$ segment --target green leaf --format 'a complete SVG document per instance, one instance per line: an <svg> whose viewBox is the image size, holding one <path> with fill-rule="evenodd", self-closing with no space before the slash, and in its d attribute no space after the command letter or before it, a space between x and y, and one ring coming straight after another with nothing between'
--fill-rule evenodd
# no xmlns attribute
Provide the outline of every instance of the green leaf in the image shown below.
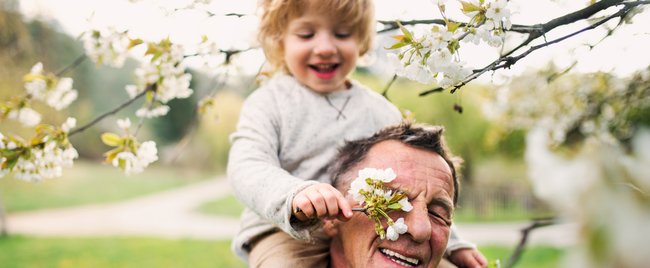
<svg viewBox="0 0 650 268"><path fill-rule="evenodd" d="M142 39L138 38L136 39L130 39L130 42L127 49L130 49L134 47L143 43L145 42Z"/></svg>
<svg viewBox="0 0 650 268"><path fill-rule="evenodd" d="M468 2L462 1L461 2L462 6L462 10L465 14L466 13L477 11L481 11L481 7Z"/></svg>
<svg viewBox="0 0 650 268"><path fill-rule="evenodd" d="M452 21L448 21L447 24L447 30L452 33L453 33L459 28L460 24Z"/></svg>
<svg viewBox="0 0 650 268"><path fill-rule="evenodd" d="M122 151L120 148L116 148L104 153L105 159L105 163L110 164L112 164L113 159Z"/></svg>
<svg viewBox="0 0 650 268"><path fill-rule="evenodd" d="M156 44L152 43L148 43L147 48L147 52L146 50L145 55L156 55L154 54L160 53L160 49Z"/></svg>
<svg viewBox="0 0 650 268"><path fill-rule="evenodd" d="M113 133L106 132L108 133L104 133L101 135L101 139L103 143L109 146L116 147L121 145L123 141L122 142L122 138L118 135Z"/></svg>
<svg viewBox="0 0 650 268"><path fill-rule="evenodd" d="M391 50L396 49L409 45L409 44L402 42L398 42L394 44L390 47L389 47L385 49Z"/></svg>
<svg viewBox="0 0 650 268"><path fill-rule="evenodd" d="M396 22L400 29L404 35L405 38L407 38L407 40L412 40L413 38L413 34L407 29L398 21Z"/></svg>
<svg viewBox="0 0 650 268"><path fill-rule="evenodd" d="M388 206L389 209L397 210L402 208L402 206L398 203L393 203L389 205Z"/></svg>

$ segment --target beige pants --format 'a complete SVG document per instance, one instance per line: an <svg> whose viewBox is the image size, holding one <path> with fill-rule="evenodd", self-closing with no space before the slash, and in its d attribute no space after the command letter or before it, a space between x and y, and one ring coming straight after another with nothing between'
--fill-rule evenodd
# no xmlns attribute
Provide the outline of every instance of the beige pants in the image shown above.
<svg viewBox="0 0 650 268"><path fill-rule="evenodd" d="M291 237L283 231L277 231L259 239L253 246L249 256L249 264L251 268L285 267L296 268L308 267L325 268L329 266L329 241L323 236L317 239L312 243L295 239ZM437 268L456 268L456 266L444 259L443 259Z"/></svg>

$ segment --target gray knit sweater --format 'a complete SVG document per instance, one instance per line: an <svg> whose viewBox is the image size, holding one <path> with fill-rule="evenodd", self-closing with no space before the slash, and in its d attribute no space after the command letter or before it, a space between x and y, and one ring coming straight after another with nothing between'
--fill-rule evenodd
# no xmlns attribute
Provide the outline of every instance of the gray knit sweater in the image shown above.
<svg viewBox="0 0 650 268"><path fill-rule="evenodd" d="M313 226L297 226L290 223L292 198L300 191L318 182L331 183L327 170L337 152L337 148L346 141L368 137L384 127L401 122L401 115L397 108L380 95L354 81L349 89L324 95L312 91L297 82L293 77L286 75L277 75L249 96L242 107L236 131L230 137L232 145L229 156L227 175L235 194L247 207L241 217L241 228L233 241L233 250L240 256L246 259L248 242L256 236L273 229L278 228L298 239L309 239L309 231Z"/></svg>

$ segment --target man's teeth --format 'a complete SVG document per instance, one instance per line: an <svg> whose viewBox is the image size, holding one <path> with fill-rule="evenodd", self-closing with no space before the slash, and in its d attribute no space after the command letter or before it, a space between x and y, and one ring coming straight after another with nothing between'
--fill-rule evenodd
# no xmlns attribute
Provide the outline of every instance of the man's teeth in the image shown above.
<svg viewBox="0 0 650 268"><path fill-rule="evenodd" d="M419 260L417 259L404 256L398 253L388 249L380 249L381 252L386 255L390 257L390 259L401 265L409 267L411 267L415 266L419 264Z"/></svg>

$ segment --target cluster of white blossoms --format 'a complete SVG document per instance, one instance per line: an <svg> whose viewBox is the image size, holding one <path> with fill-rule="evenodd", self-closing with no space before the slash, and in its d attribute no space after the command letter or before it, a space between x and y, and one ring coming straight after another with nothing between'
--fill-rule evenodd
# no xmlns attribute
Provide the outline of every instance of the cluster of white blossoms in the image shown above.
<svg viewBox="0 0 650 268"><path fill-rule="evenodd" d="M26 127L33 127L40 123L41 119L41 114L35 110L29 107L30 101L35 100L43 102L58 111L68 107L73 101L77 99L78 94L76 90L72 88L73 80L67 77L58 78L52 74L43 74L43 63L39 62L31 68L30 73L24 76L26 96L14 99L6 103L1 105L0 114L0 118L5 117L12 120L16 120Z"/></svg>
<svg viewBox="0 0 650 268"><path fill-rule="evenodd" d="M398 190L390 189L386 188L384 184L390 182L396 178L396 175L391 168L384 169L364 168L358 172L358 177L353 180L350 186L349 192L357 202L364 207L366 215L375 222L375 231L382 239L397 240L400 234L404 234L408 229L402 217L394 221L388 216L388 212L400 209L407 212L413 208L405 194ZM384 230L381 220L386 219L388 227Z"/></svg>
<svg viewBox="0 0 650 268"><path fill-rule="evenodd" d="M117 120L118 126L127 133L121 137L113 133L104 133L102 136L102 140L105 144L115 148L105 154L106 158L106 162L123 170L128 175L142 172L147 166L157 160L158 160L156 144L152 141L146 141L140 144L135 138L128 133L131 126L130 119L126 118Z"/></svg>
<svg viewBox="0 0 650 268"><path fill-rule="evenodd" d="M627 78L617 78L605 73L571 75L567 74L551 79L556 70L525 73L497 91L491 104L486 107L486 112L500 125L507 129L522 129L527 131L525 159L528 167L528 173L536 196L550 204L561 217L578 224L580 231L578 235L579 246L568 255L567 264L571 267L642 267L646 265L650 250L647 246L650 235L639 231L650 224L650 139L650 130L639 121L638 114L650 108L650 68Z"/></svg>
<svg viewBox="0 0 650 268"><path fill-rule="evenodd" d="M507 7L507 0L479 0L461 1L463 14L469 17L470 21L462 26L458 23L445 18L445 1L433 0L434 4L438 6L446 23L446 27L434 25L430 30L417 35L400 25L402 34L394 37L397 41L391 48L397 52L388 54L389 59L393 64L396 74L424 84L435 82L442 88L448 88L458 84L472 74L472 70L465 66L465 62L461 61L459 55L460 41L478 44L482 41L494 47L502 47L505 36L505 30L511 28L510 11Z"/></svg>
<svg viewBox="0 0 650 268"><path fill-rule="evenodd" d="M87 31L82 37L86 54L89 57L95 62L99 64L103 64L117 68L122 67L128 55L128 51L131 46L131 41L128 36L126 31L117 31L114 27L109 27L105 29L95 29Z"/></svg>
<svg viewBox="0 0 650 268"><path fill-rule="evenodd" d="M15 178L27 181L39 181L43 179L61 177L63 168L73 166L73 160L79 156L76 150L68 141L67 136L68 131L75 126L76 122L75 118L68 118L64 124L58 129L43 127L39 133L39 140L28 144L14 137L6 137L0 133L0 178L13 170Z"/></svg>
<svg viewBox="0 0 650 268"><path fill-rule="evenodd" d="M551 138L550 145L557 146L567 143L571 143L574 139L582 140L586 137L595 137L604 142L615 143L619 140L629 139L632 130L627 116L639 109L650 105L650 91L641 84L649 83L650 79L643 79L643 73L637 74L634 78L620 79L605 73L598 73L575 76L565 75L556 78L549 82L548 77L556 70L552 69L541 71L529 71L518 77L513 78L510 83L501 87L496 91L493 102L487 104L484 109L487 115L507 129L532 129L536 128L545 130Z"/></svg>
<svg viewBox="0 0 650 268"><path fill-rule="evenodd" d="M151 118L166 115L170 108L165 104L169 101L176 98L188 98L194 91L188 87L190 86L191 75L185 72L185 67L183 60L185 56L183 47L177 44L172 44L167 38L158 43L148 43L148 50L146 53L150 58L146 61L135 71L136 75L136 85L127 85L125 89L131 98L145 91L151 95L141 109L136 112L137 117Z"/></svg>

